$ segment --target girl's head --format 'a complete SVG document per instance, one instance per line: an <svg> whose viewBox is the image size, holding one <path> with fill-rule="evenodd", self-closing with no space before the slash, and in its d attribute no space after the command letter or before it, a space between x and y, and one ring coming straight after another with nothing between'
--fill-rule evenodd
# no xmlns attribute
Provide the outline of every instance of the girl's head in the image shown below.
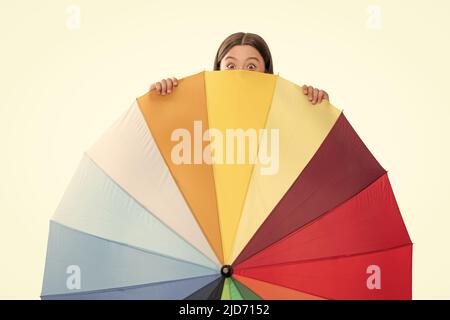
<svg viewBox="0 0 450 320"><path fill-rule="evenodd" d="M273 74L273 64L270 51L264 39L255 34L251 33L238 32L229 36L223 41L218 50L214 62L213 70L247 70L256 71Z"/></svg>

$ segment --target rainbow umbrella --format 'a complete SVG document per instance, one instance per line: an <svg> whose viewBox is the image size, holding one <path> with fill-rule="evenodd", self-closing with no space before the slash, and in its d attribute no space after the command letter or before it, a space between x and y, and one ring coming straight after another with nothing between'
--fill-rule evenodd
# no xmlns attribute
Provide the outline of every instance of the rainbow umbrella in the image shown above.
<svg viewBox="0 0 450 320"><path fill-rule="evenodd" d="M178 88L168 97L151 92L139 97L114 125L85 153L51 221L42 294L42 299L411 299L412 244L395 199L387 174L360 139L341 111L325 101L313 107L298 86L276 75L245 71L205 71L180 80Z"/></svg>

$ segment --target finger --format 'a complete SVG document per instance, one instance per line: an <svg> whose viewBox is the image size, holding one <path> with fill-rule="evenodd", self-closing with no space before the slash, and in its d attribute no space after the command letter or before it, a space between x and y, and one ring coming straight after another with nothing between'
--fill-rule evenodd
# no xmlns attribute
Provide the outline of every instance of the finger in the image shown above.
<svg viewBox="0 0 450 320"><path fill-rule="evenodd" d="M319 91L318 89L314 89L313 92L313 99L312 103L315 104L317 103L318 95Z"/></svg>
<svg viewBox="0 0 450 320"><path fill-rule="evenodd" d="M324 91L324 98L322 99L329 101L329 97L328 93Z"/></svg>
<svg viewBox="0 0 450 320"><path fill-rule="evenodd" d="M173 76L172 80L175 87L178 86L178 80L174 77Z"/></svg>
<svg viewBox="0 0 450 320"><path fill-rule="evenodd" d="M318 94L318 103L321 103L324 97L325 92L322 90L320 90Z"/></svg>
<svg viewBox="0 0 450 320"><path fill-rule="evenodd" d="M161 94L161 84L162 83L158 82L153 85L155 85L155 89L158 94Z"/></svg>
<svg viewBox="0 0 450 320"><path fill-rule="evenodd" d="M166 78L167 88L167 93L171 93L173 87L173 83L171 79L169 77L167 80Z"/></svg>
<svg viewBox="0 0 450 320"><path fill-rule="evenodd" d="M149 89L149 91L156 90L156 86L154 82L153 85L152 83Z"/></svg>
<svg viewBox="0 0 450 320"><path fill-rule="evenodd" d="M164 79L162 80L161 81L161 94L164 95L166 94L167 84L166 80Z"/></svg>
<svg viewBox="0 0 450 320"><path fill-rule="evenodd" d="M303 92L304 94L308 94L308 87L305 85L303 85L302 88L303 88Z"/></svg>
<svg viewBox="0 0 450 320"><path fill-rule="evenodd" d="M309 86L308 89L308 98L311 102L313 98L313 87Z"/></svg>

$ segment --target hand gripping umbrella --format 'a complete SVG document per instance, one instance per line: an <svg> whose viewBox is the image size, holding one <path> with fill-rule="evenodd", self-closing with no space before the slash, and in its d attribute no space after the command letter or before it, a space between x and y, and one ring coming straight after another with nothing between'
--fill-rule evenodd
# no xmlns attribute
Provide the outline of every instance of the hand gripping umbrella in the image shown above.
<svg viewBox="0 0 450 320"><path fill-rule="evenodd" d="M275 75L246 71L205 71L180 80L172 95L164 96L151 92L139 97L114 125L85 153L51 221L42 294L42 299L411 299L412 244L398 208L387 174L363 143L342 113L326 101L314 107L310 104L299 86Z"/></svg>

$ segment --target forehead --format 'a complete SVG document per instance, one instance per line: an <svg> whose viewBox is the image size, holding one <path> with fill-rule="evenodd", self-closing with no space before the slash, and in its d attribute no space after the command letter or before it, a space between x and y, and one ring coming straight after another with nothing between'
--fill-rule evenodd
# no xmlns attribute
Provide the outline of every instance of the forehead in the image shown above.
<svg viewBox="0 0 450 320"><path fill-rule="evenodd" d="M250 57L254 57L262 61L263 59L259 51L252 46L248 45L236 45L229 50L225 56L224 59L231 56L236 58L239 59L246 59Z"/></svg>

